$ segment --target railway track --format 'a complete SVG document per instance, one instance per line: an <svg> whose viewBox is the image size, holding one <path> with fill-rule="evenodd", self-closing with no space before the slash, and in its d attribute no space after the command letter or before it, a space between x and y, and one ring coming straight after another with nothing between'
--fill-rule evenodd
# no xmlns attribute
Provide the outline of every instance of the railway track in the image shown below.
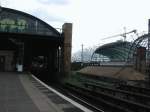
<svg viewBox="0 0 150 112"><path fill-rule="evenodd" d="M119 95L115 96L114 94L114 90L113 92L107 89L106 90L106 88L100 91L96 91L96 88L93 88L93 90L89 89L90 88L86 89L82 87L78 87L69 83L67 83L66 86L69 89L67 90L71 90L74 93L79 94L77 95L83 96L89 99L93 102L94 102L94 106L95 104L98 108L100 106L104 108L104 112L106 109L106 111L113 112L119 112L117 111L122 112L150 112L150 106L144 104L139 102L137 102L133 100L126 99L121 97L118 97L121 92L124 92L122 91L118 91L120 92L119 94L117 90L116 93ZM130 99L131 97L131 96L134 97L131 94ZM137 97L142 97L143 96L139 96ZM110 91L111 92L113 93L111 93L110 95ZM105 91L107 90L107 92ZM138 96L134 96L136 97ZM108 92L109 91L109 94Z"/></svg>
<svg viewBox="0 0 150 112"><path fill-rule="evenodd" d="M102 92L110 95L117 96L117 97L131 101L132 101L143 104L149 106L150 106L150 97L149 95L136 92L126 90L113 88L100 86L101 85L95 85L90 83L86 83L84 84L86 88L88 88L97 92Z"/></svg>
<svg viewBox="0 0 150 112"><path fill-rule="evenodd" d="M89 92L91 91L87 91L86 89L86 91L82 88L83 89L76 87L74 87L71 85L68 86L67 84L66 89L70 90L69 91L69 93L73 94L74 97L75 95L75 101L77 97L77 99L80 99L79 101L81 104L83 100L85 102L87 102L91 105L92 104L92 107L96 108L94 110L92 109L94 112L130 112L128 111L127 110L127 109L117 106L111 103L107 102L100 98L96 98L96 100L94 95L90 95ZM90 109L91 107L91 106L89 107ZM80 100L82 100L81 102L80 101Z"/></svg>
<svg viewBox="0 0 150 112"><path fill-rule="evenodd" d="M79 94L78 94L71 89L67 87L69 86L66 86L62 85L64 86L60 85L62 86L58 85L51 85L51 86L61 93L70 98L82 105L86 107L94 112L107 112L103 110L102 107L101 107L94 105L93 106L93 102L89 102L89 100L86 96Z"/></svg>
<svg viewBox="0 0 150 112"><path fill-rule="evenodd" d="M76 101L81 104L92 110L94 112L106 112L100 108L103 108L101 107L96 106L89 102L87 98L86 97L81 95L82 94L78 95L74 93L71 93L70 90L67 94L67 96L68 96Z"/></svg>
<svg viewBox="0 0 150 112"><path fill-rule="evenodd" d="M82 97L77 97L77 96L73 94L69 91L67 89L63 89L65 88L61 85L61 86L57 84L52 84L48 85L52 87L53 89L54 87L54 92L55 90L67 97L71 99L74 99L72 100L79 104L83 105L83 107L85 107L89 109L90 110L92 110L89 112L105 112L100 108L99 108L88 102L84 99L82 98L84 97L80 98ZM46 95L50 93L51 93L53 92L48 90L50 89L48 89L46 85L46 87L41 84L42 83L37 82L37 77L36 79L32 78L31 79L31 80L39 90L43 91Z"/></svg>
<svg viewBox="0 0 150 112"><path fill-rule="evenodd" d="M150 96L146 90L148 90L148 88L142 88L142 91L140 88L136 89L137 87L125 85L121 85L113 88L114 87L108 87L100 85L87 82L84 82L83 85L85 86L77 86L70 83L67 83L63 86L54 85L54 88L66 96L74 100L80 104L83 105L88 108L94 112L150 112Z"/></svg>
<svg viewBox="0 0 150 112"><path fill-rule="evenodd" d="M115 88L118 88L116 89L124 90L132 92L146 95L150 96L150 88L141 87L129 85L121 85Z"/></svg>

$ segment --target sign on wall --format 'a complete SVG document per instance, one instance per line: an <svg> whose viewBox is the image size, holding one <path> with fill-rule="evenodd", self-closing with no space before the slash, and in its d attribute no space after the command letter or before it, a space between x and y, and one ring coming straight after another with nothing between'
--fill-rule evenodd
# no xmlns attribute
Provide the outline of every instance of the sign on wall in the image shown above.
<svg viewBox="0 0 150 112"><path fill-rule="evenodd" d="M3 19L1 19L0 22L0 31L10 31L8 32L15 31L22 31L26 29L27 29L28 24L27 24L26 20L22 19L15 20L7 18Z"/></svg>
<svg viewBox="0 0 150 112"><path fill-rule="evenodd" d="M11 9L5 8L1 8L0 13L0 32L8 32L19 33L36 34L42 35L55 36L60 36L60 34L53 28L52 27L41 20L33 16L26 13Z"/></svg>

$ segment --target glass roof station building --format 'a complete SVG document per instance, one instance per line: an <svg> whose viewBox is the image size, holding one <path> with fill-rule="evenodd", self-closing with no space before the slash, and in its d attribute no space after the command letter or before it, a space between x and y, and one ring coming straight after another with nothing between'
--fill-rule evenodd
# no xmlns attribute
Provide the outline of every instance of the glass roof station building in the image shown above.
<svg viewBox="0 0 150 112"><path fill-rule="evenodd" d="M92 58L93 61L107 61L105 62L110 61L124 61L128 58L128 54L130 47L132 43L128 42L120 41L116 41L118 42L114 42L106 44L105 44L99 47L95 50L93 55Z"/></svg>
<svg viewBox="0 0 150 112"><path fill-rule="evenodd" d="M149 73L150 67L150 33L146 33L148 34L144 34L138 37L135 41L131 42L125 41L118 41L106 44L103 45L98 47L94 52L91 58L91 61L94 62L99 63L99 65L108 66L106 65L113 66L132 66L139 71L146 73L148 71Z"/></svg>

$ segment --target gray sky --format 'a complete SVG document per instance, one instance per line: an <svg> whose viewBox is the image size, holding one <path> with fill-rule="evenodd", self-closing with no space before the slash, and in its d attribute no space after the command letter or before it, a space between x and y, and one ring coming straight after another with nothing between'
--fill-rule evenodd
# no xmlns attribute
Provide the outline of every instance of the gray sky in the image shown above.
<svg viewBox="0 0 150 112"><path fill-rule="evenodd" d="M150 0L0 0L2 6L19 10L26 12L46 21L48 23L52 26L56 28L61 28L62 24L66 22L70 22L73 23L73 50L72 48L73 53L79 50L81 50L81 44L84 44L84 47L88 47L100 44L102 44L106 43L120 39L124 39L122 37L118 37L110 39L104 40L101 39L107 37L112 36L118 34L124 33L124 29L122 28L126 27L126 32L130 31L134 29L137 29L139 33L148 30L148 20L150 17ZM127 40L132 38L130 34L128 37L127 35Z"/></svg>

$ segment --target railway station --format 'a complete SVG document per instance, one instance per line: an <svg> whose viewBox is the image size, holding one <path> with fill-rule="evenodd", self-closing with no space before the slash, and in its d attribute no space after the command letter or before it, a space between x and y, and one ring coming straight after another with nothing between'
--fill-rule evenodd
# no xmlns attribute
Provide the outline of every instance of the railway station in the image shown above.
<svg viewBox="0 0 150 112"><path fill-rule="evenodd" d="M67 112L71 110L76 111L83 112L83 109L87 110L86 109L70 99L65 97L60 93L49 87L38 79L35 77L48 81L54 81L60 80L68 74L70 69L71 48L72 28L72 23L65 23L62 27L62 32L59 32L54 28L45 22L29 14L16 10L8 8L0 7L0 81L0 111L5 112ZM36 76L31 75L32 73Z"/></svg>
<svg viewBox="0 0 150 112"><path fill-rule="evenodd" d="M81 62L82 67L78 70L71 70L72 29L72 23L64 23L60 32L42 20L29 14L13 9L2 7L0 7L0 97L0 111L5 112L143 112L150 112L150 34L150 33L139 36L134 42L122 41L111 42L98 47L93 53L91 60L86 66ZM134 30L130 32L136 32Z"/></svg>
<svg viewBox="0 0 150 112"><path fill-rule="evenodd" d="M69 72L65 69L66 67L64 66L68 66L67 68L69 68L71 53L71 41L72 25L71 23L67 23L62 26L62 32L59 32L54 28L43 21L33 16L26 13L11 9L1 7L0 10L0 71L27 71L40 72L40 70L46 70L50 74L58 74L58 72Z"/></svg>

